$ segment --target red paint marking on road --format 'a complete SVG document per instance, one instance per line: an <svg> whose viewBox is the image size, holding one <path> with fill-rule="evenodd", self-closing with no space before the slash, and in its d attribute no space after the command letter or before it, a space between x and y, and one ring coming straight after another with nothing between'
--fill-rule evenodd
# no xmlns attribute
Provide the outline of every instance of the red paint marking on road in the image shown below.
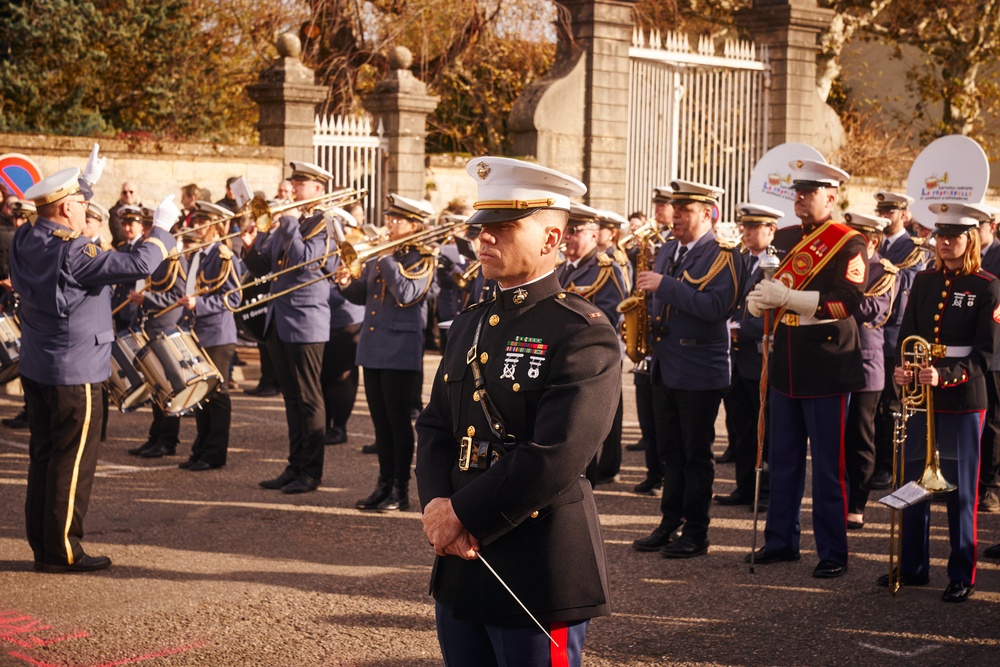
<svg viewBox="0 0 1000 667"><path fill-rule="evenodd" d="M49 639L42 639L38 637L30 636L27 641L17 639L0 635L0 639L4 639L23 648L33 648L46 646L52 644L79 638L88 637L89 633L81 631L75 634Z"/></svg>
<svg viewBox="0 0 1000 667"><path fill-rule="evenodd" d="M180 653L199 648L204 646L205 642L194 643L143 655L116 661L95 664L85 667L118 667L122 665L134 664L139 662ZM13 657L24 661L36 667L67 667L40 661L33 658L17 652L12 651L8 654ZM79 664L72 667L84 667Z"/></svg>

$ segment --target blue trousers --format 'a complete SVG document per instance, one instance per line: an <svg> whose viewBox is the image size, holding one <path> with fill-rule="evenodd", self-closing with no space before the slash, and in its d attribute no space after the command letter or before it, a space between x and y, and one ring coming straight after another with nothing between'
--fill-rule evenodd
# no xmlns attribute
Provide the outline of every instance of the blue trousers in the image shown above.
<svg viewBox="0 0 1000 667"><path fill-rule="evenodd" d="M581 667L582 651L589 620L567 623L550 623L547 629L560 647L555 646L537 626L507 627L474 623L454 619L449 607L436 603L436 623L439 642L446 667Z"/></svg>
<svg viewBox="0 0 1000 667"><path fill-rule="evenodd" d="M980 440L985 412L979 411L968 413L935 413L936 444L940 454L940 469L946 480L957 486L956 490L945 494L951 550L947 568L949 580L970 584L975 584L976 564L976 511L980 456ZM902 510L900 568L904 574L917 577L927 576L929 572L929 537L931 502L924 502ZM925 468L926 452L926 420L924 415L918 414L907 423L906 452L903 479L908 482L919 478Z"/></svg>
<svg viewBox="0 0 1000 667"><path fill-rule="evenodd" d="M813 499L813 529L819 559L846 566L848 559L846 518L847 510L844 439L848 394L817 398L792 398L771 389L769 393L770 442L769 461L770 477L770 500L765 531L765 547L770 550L799 552L800 548L800 523L801 503L805 488L807 447L811 447Z"/></svg>

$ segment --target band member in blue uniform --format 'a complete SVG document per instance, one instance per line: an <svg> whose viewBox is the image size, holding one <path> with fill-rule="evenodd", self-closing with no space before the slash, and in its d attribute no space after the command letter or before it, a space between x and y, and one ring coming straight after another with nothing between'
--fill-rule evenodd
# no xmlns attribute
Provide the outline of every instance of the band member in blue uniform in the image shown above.
<svg viewBox="0 0 1000 667"><path fill-rule="evenodd" d="M588 619L610 613L605 556L592 488L582 474L611 426L621 380L619 342L603 311L578 296L562 292L553 272L571 198L585 194L584 184L554 170L508 158L486 157L471 160L466 169L479 183L479 201L469 223L482 225L480 258L485 276L498 281L497 298L462 312L453 323L449 344L435 378L430 401L418 421L417 475L425 533L437 555L430 588L435 598L439 641L446 665L580 666ZM559 645L552 643L476 556L480 553Z"/></svg>
<svg viewBox="0 0 1000 667"><path fill-rule="evenodd" d="M981 447L978 512L992 513L1000 511L1000 350L996 350L990 363L990 367L986 376L988 400L988 406L983 428ZM982 251L982 270L1000 278L1000 241L997 237L996 210L984 204L973 204L972 207L981 211L980 222L978 229Z"/></svg>
<svg viewBox="0 0 1000 667"><path fill-rule="evenodd" d="M311 281L321 272L329 272L329 260L319 259L330 254L331 246L326 217L322 211L302 210L300 216L283 215L260 248L255 246L256 226L251 226L240 237L244 247L244 260L251 272L257 275L308 262L296 271L286 272L271 282L271 294L295 289L269 302L265 324L266 342L284 400L289 437L288 465L278 477L260 482L260 487L294 494L314 491L322 481L326 419L321 377L323 351L330 334L329 284L322 280L305 287L295 287ZM323 194L333 175L316 165L302 162L291 162L294 201L313 199Z"/></svg>
<svg viewBox="0 0 1000 667"><path fill-rule="evenodd" d="M640 272L635 285L652 295L652 361L650 365L656 438L664 469L664 478L660 524L648 537L632 542L635 550L658 551L667 558L690 558L707 553L714 466L712 447L715 436L715 422L724 392L730 383L729 335L727 321L740 299L739 289L744 273L744 264L734 251L736 242L717 238L712 230L723 190L709 185L677 180L671 183L673 206L673 238L660 248L652 271ZM673 540L671 535L682 527L680 539Z"/></svg>
<svg viewBox="0 0 1000 667"><path fill-rule="evenodd" d="M760 386L763 362L762 352L763 318L749 314L746 308L746 295L763 277L759 262L768 252L777 230L777 221L784 215L781 211L766 206L743 203L737 207L738 219L743 232L742 244L746 278L741 285L741 299L731 318L730 331L732 338L731 354L733 375L730 387L727 406L734 429L733 461L735 465L736 487L731 493L714 495L714 501L721 505L753 505L756 480L756 457L758 446L758 423L761 405ZM767 507L769 478L766 470L762 470L761 478L760 507ZM764 461L766 461L768 437L765 429L764 440Z"/></svg>
<svg viewBox="0 0 1000 667"><path fill-rule="evenodd" d="M138 316L138 308L136 304L129 301L128 296L135 288L135 282L116 285L112 295L112 309L118 311L114 314L115 328L116 332L126 330L134 324ZM138 206L125 205L119 210L119 214L124 242L117 246L116 251L128 254L132 253L142 237L142 208Z"/></svg>
<svg viewBox="0 0 1000 667"><path fill-rule="evenodd" d="M851 393L845 429L845 463L848 485L848 503L847 528L862 529L876 457L875 426L877 407L883 391L885 376L883 348L884 339L883 327L891 313L891 306L896 293L895 277L897 270L893 264L879 256L878 250L883 241L883 230L886 225L886 219L848 211L844 216L846 225L865 236L868 262L868 278L864 296L854 314L859 333L865 381L864 387Z"/></svg>
<svg viewBox="0 0 1000 667"><path fill-rule="evenodd" d="M900 360L907 349L907 336L920 336L932 346L929 363L920 368L897 364L893 379L902 386L914 383L931 387L936 440L929 444L924 418L909 419L905 446L903 483L921 478L929 446L937 447L942 475L958 488L945 494L951 550L947 567L949 583L941 598L947 602L964 602L973 593L976 574L976 509L981 429L987 402L985 375L998 342L1000 315L1000 283L997 278L981 270L977 210L960 203L932 204L931 208L936 215L936 268L916 275L900 332ZM903 509L901 527L900 582L915 587L929 583L929 550L930 502L925 502ZM883 574L878 583L886 586L889 576Z"/></svg>
<svg viewBox="0 0 1000 667"><path fill-rule="evenodd" d="M760 282L746 299L751 314L761 314L765 308L774 308L775 334L770 370L770 499L765 532L765 544L755 555L755 563L763 564L800 559L800 503L805 487L807 442L811 452L813 496L813 526L819 561L812 574L817 578L841 577L848 567L844 462L844 431L849 393L864 387L861 351L854 313L863 296L867 278L867 257L863 235L831 220L839 186L850 177L845 171L821 161L795 160L791 164L795 197L794 211L803 224L778 230L774 244L782 261L773 280Z"/></svg>
<svg viewBox="0 0 1000 667"><path fill-rule="evenodd" d="M876 418L876 464L870 485L870 489L887 489L891 486L892 474L894 415L899 412L899 388L893 380L892 375L895 365L899 329L914 277L925 268L929 254L923 239L911 236L907 228L912 220L912 213L909 208L914 199L905 194L887 191L880 191L874 195L876 202L876 213L888 221L884 232L885 239L878 253L896 267L896 294L889 317L882 329L884 337L884 365L886 376Z"/></svg>
<svg viewBox="0 0 1000 667"><path fill-rule="evenodd" d="M588 206L572 202L570 216L565 233L565 263L557 269L557 275L561 286L569 292L578 294L601 309L612 324L616 326L620 317L616 307L630 294L630 285L625 268L618 261L614 255L600 249L598 243L602 233L600 222L600 212ZM611 430L595 460L588 467L587 476L593 485L615 483L621 468L622 456L621 442L623 414L623 403L620 396L615 419Z"/></svg>
<svg viewBox="0 0 1000 667"><path fill-rule="evenodd" d="M226 465L231 421L231 400L228 386L237 337L235 318L230 309L239 306L243 295L239 292L241 265L227 241L218 240L228 233L229 211L221 206L203 201L196 201L192 219L195 226L207 225L195 233L197 242L204 247L192 255L183 296L179 300L186 312L187 323L193 322L192 328L200 344L219 372L221 380L214 391L208 395L195 415L197 431L189 459L178 466L183 469L198 471L219 468ZM229 301L227 306L224 299L227 292Z"/></svg>
<svg viewBox="0 0 1000 667"><path fill-rule="evenodd" d="M378 258L366 263L359 278L353 281L345 271L340 274L340 290L349 301L366 305L358 344L356 362L363 370L366 396L375 431L375 442L380 465L375 490L367 497L357 501L355 507L362 510L403 511L409 509L409 483L414 451L414 437L410 417L410 399L418 387L423 355L423 333L427 318L427 299L436 294L436 261L430 249L420 245L410 244L387 250ZM427 203L393 194L388 196L385 217L389 232L388 243L400 241L422 230L434 213Z"/></svg>
<svg viewBox="0 0 1000 667"><path fill-rule="evenodd" d="M138 309L138 315L132 326L144 330L149 339L178 325L183 315L182 309L174 308L160 315L161 311L173 305L183 295L187 276L187 258L172 252L165 261L145 281L142 289L129 291L128 298ZM180 435L180 417L166 414L154 400L151 405L153 417L146 443L128 452L146 458L158 458L175 455ZM152 227L152 219L143 218L144 234ZM127 225L128 220L127 207L123 207L122 223Z"/></svg>
<svg viewBox="0 0 1000 667"><path fill-rule="evenodd" d="M329 303L331 312L330 339L324 348L323 366L321 375L326 414L328 420L325 444L330 445L342 444L348 441L347 424L354 409L360 378L356 358L361 326L364 316L364 306L351 303L345 298L336 284L331 281Z"/></svg>
<svg viewBox="0 0 1000 667"><path fill-rule="evenodd" d="M100 386L110 375L111 342L114 338L111 313L110 285L149 276L167 255L174 242L158 216L150 236L137 246L135 254L103 252L89 239L82 236L89 192L81 189L79 169L70 168L39 181L25 193L38 207L38 220L17 230L11 244L10 265L13 287L21 296L20 314L22 334L19 367L27 408L30 432L26 516L28 541L34 555L35 569L49 572L92 571L110 567L110 558L85 554L81 541L98 455L101 415Z"/></svg>

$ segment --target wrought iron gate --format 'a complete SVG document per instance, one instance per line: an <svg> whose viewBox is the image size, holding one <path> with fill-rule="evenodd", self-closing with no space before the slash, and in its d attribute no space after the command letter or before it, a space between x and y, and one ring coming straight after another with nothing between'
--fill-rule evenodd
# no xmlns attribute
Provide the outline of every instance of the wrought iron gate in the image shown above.
<svg viewBox="0 0 1000 667"><path fill-rule="evenodd" d="M380 120L376 133L372 133L371 120L368 116L333 116L322 118L317 116L314 137L314 162L334 174L334 187L366 188L369 194L362 202L366 215L366 221L370 224L380 225L382 208L385 197L384 187L385 165L384 131Z"/></svg>

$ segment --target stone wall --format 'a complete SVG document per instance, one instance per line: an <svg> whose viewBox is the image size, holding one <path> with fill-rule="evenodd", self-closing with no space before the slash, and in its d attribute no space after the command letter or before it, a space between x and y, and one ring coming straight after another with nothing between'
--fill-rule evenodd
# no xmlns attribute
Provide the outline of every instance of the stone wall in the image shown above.
<svg viewBox="0 0 1000 667"><path fill-rule="evenodd" d="M213 202L225 196L225 180L231 176L246 176L254 190L261 190L269 197L273 196L283 173L283 149L279 147L237 146L214 144L159 142L133 142L120 140L96 139L101 147L101 152L108 160L103 176L95 189L95 200L108 208L117 202L122 182L130 179L138 185L143 203L154 206L166 195L175 194L179 206L181 186L192 182L210 190ZM14 134L0 134L0 154L17 153L26 155L38 165L44 177L67 167L84 168L95 138Z"/></svg>

